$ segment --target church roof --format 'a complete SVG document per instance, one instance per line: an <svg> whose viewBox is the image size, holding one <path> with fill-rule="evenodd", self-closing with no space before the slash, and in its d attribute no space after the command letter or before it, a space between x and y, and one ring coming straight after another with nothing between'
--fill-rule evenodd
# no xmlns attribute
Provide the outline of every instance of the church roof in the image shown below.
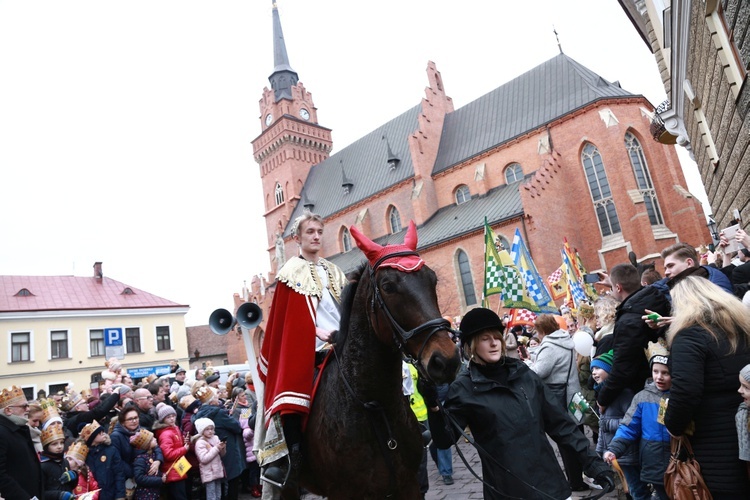
<svg viewBox="0 0 750 500"><path fill-rule="evenodd" d="M524 213L519 190L522 181L508 185L503 185L490 191L482 196L475 196L465 203L446 206L436 212L422 227L418 228L418 250L425 249L483 228L485 215L490 225L517 217ZM364 261L364 256L358 248L354 247L352 251L326 257L345 272L349 272L353 270ZM403 242L405 229L398 233L386 235L375 240L379 245L394 244L399 244Z"/></svg>
<svg viewBox="0 0 750 500"><path fill-rule="evenodd" d="M5 312L73 310L156 308L187 307L127 285L115 280L105 277L99 279L92 277L58 276L7 276L0 276L0 313Z"/></svg>
<svg viewBox="0 0 750 500"><path fill-rule="evenodd" d="M314 204L312 211L326 217L354 204L367 199L377 193L414 176L414 171L408 144L408 137L418 129L418 116L422 106L418 105L393 119L311 168L301 194L301 201L297 204L291 217L290 222L303 213L305 204ZM400 160L395 168L391 169L388 164L389 146L392 153ZM350 183L348 193L345 194L343 183ZM291 222L287 227L284 236L289 236Z"/></svg>
<svg viewBox="0 0 750 500"><path fill-rule="evenodd" d="M629 97L634 95L620 88L619 83L608 82L600 76L564 54L560 54L446 116L437 157L433 171L435 174L526 133L600 99L616 97Z"/></svg>

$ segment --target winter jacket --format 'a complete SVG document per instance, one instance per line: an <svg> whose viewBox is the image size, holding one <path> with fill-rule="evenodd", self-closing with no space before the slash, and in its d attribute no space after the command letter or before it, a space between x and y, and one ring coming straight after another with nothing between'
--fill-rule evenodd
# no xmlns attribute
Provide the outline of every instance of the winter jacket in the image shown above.
<svg viewBox="0 0 750 500"><path fill-rule="evenodd" d="M731 281L723 271L711 265L700 266L707 271L709 281L723 289L733 295L733 287ZM665 277L655 282L650 286L658 289L667 299L671 304L671 296L668 283L670 279Z"/></svg>
<svg viewBox="0 0 750 500"><path fill-rule="evenodd" d="M457 425L447 423L442 412L427 412L433 439L438 448L448 448L462 436L457 430L468 426L477 443L492 456L493 460L481 455L483 479L503 494L496 493L485 485L484 499L497 499L511 497L530 499L550 498L569 498L571 491L548 439L547 434L561 447L567 448L579 458L588 476L594 477L608 467L589 449L588 440L578 429L570 414L560 406L548 387L522 362L508 357L499 362L485 367L470 362L468 370L461 370L456 379L450 386L444 406L445 412ZM523 482L534 486L549 496L536 493Z"/></svg>
<svg viewBox="0 0 750 500"><path fill-rule="evenodd" d="M92 500L98 500L99 496L99 486L93 474L84 465L84 470L78 472L77 480L73 483L74 487L72 491L76 496L86 493L96 491L93 496Z"/></svg>
<svg viewBox="0 0 750 500"><path fill-rule="evenodd" d="M596 394L593 388L593 385L589 386L589 381L591 377L591 370L590 366L591 358L577 355L578 378L581 392L591 409L585 412L582 423L590 427L594 432L598 432L599 426L599 418L595 412L596 405Z"/></svg>
<svg viewBox="0 0 750 500"><path fill-rule="evenodd" d="M93 446L89 448L89 452L86 459L86 464L93 473L96 478L100 488L100 500L107 500L124 499L126 495L124 467L122 466L122 462L119 451L113 445L102 445Z"/></svg>
<svg viewBox="0 0 750 500"><path fill-rule="evenodd" d="M738 438L735 426L735 413L743 398L737 393L739 386L739 371L750 362L750 349L742 337L739 341L736 351L731 354L729 342L720 330L716 329L720 336L718 342L702 327L692 326L679 331L673 338L670 352L672 383L669 402L664 418L665 424L670 433L677 436L685 434L691 422L696 426L690 441L696 458L700 465L705 482L713 494L746 494L750 489L745 463L739 460Z"/></svg>
<svg viewBox="0 0 750 500"><path fill-rule="evenodd" d="M600 417L599 438L596 447L596 453L602 456L613 440L620 425L630 406L634 396L633 392L626 387L620 394L611 405L605 408ZM631 446L624 450L618 456L618 463L625 465L638 465L639 462L635 447Z"/></svg>
<svg viewBox="0 0 750 500"><path fill-rule="evenodd" d="M671 454L669 433L664 425L658 422L659 407L662 400L669 398L669 391L662 392L658 390L653 382L648 382L643 390L636 394L612 441L609 443L608 450L614 453L618 458L624 454L628 448L637 443L639 447L639 461L641 469L640 479L645 483L658 484L662 486L664 474Z"/></svg>
<svg viewBox="0 0 750 500"><path fill-rule="evenodd" d="M245 448L245 459L247 463L255 462L256 458L253 452L254 428L254 408L248 407L243 407L238 415L238 421L243 430L242 434Z"/></svg>
<svg viewBox="0 0 750 500"><path fill-rule="evenodd" d="M242 438L242 429L237 421L228 415L225 409L219 406L203 405L193 417L193 423L200 418L209 418L214 422L216 435L222 441L226 441L226 454L221 458L226 470L226 477L230 480L240 475L246 467L245 457L244 442Z"/></svg>
<svg viewBox="0 0 750 500"><path fill-rule="evenodd" d="M44 496L44 500L58 500L62 492L72 492L75 483L71 482L66 484L62 484L59 479L63 474L69 470L69 465L66 459L60 455L59 457L51 456L43 452L40 457L41 466L43 474L45 487Z"/></svg>
<svg viewBox="0 0 750 500"><path fill-rule="evenodd" d="M743 400L738 409L735 418L738 437L739 453L739 458L746 462L750 462L750 431L749 427L750 421L750 413L748 407Z"/></svg>
<svg viewBox="0 0 750 500"><path fill-rule="evenodd" d="M149 471L151 464L155 459L152 450L141 454L135 457L133 465L134 473L134 479L137 486L135 493L135 498L139 500L144 500L150 498L158 499L163 482L162 477L163 471L153 475L149 475Z"/></svg>
<svg viewBox="0 0 750 500"><path fill-rule="evenodd" d="M17 423L4 415L0 415L0 496L6 500L27 500L35 496L43 499L43 479L40 463L32 442L28 425Z"/></svg>
<svg viewBox="0 0 750 500"><path fill-rule="evenodd" d="M157 422L154 426L154 431L158 441L164 460L161 464L161 472L163 473L169 470L167 482L175 482L183 480L185 476L180 476L179 472L171 466L187 453L184 438L176 425L166 426Z"/></svg>
<svg viewBox="0 0 750 500"><path fill-rule="evenodd" d="M191 419L192 413L185 412L180 423L180 428L182 436L187 435L191 437L191 443L186 456L187 459L196 472L199 464L194 452L195 431L193 423Z"/></svg>
<svg viewBox="0 0 750 500"><path fill-rule="evenodd" d="M641 390L650 375L650 371L644 350L647 346L649 341L655 341L657 337L656 330L652 330L642 318L646 308L663 316L669 315L671 307L666 297L656 288L651 285L633 293L620 303L616 309L613 342L614 357L612 369L605 385L598 393L597 398L599 405L606 407L613 403L623 389L629 388L635 393Z"/></svg>
<svg viewBox="0 0 750 500"><path fill-rule="evenodd" d="M195 442L195 452L200 464L200 469L201 481L205 484L212 481L221 479L225 477L224 467L222 463L222 457L226 455L226 451L221 456L218 446L221 440L215 435L209 440L202 436Z"/></svg>
<svg viewBox="0 0 750 500"><path fill-rule="evenodd" d="M544 337L536 353L536 360L531 369L536 372L545 384L552 387L554 392L558 393L565 400L560 402L566 406L574 394L580 390L580 384L578 378L575 345L573 339L567 331L560 329ZM563 384L566 388L564 398L561 390L555 390L555 386L562 388Z"/></svg>
<svg viewBox="0 0 750 500"><path fill-rule="evenodd" d="M87 411L72 411L67 413L64 424L67 429L71 432L74 438L78 437L80 431L85 425L94 421L100 422L105 417L109 414L109 413L119 401L120 397L119 393L112 393L102 400L93 410Z"/></svg>
<svg viewBox="0 0 750 500"><path fill-rule="evenodd" d="M131 446L130 439L135 433L127 431L118 421L111 435L112 446L116 448L120 455L124 472L126 478L134 478L133 464L135 457L146 451ZM164 462L164 457L158 445L154 451L156 459L162 463Z"/></svg>

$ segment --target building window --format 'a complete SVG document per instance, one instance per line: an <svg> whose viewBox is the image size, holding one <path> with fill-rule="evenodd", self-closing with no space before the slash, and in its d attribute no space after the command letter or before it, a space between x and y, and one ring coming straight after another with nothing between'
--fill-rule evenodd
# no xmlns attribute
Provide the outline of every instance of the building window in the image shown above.
<svg viewBox="0 0 750 500"><path fill-rule="evenodd" d="M664 224L664 222L650 174L644 153L641 144L634 135L628 132L625 136L625 146L628 152L630 160L638 187L639 191L643 196L650 222L653 225L657 225Z"/></svg>
<svg viewBox="0 0 750 500"><path fill-rule="evenodd" d="M170 330L168 326L157 326L156 329L157 351L162 351L171 350Z"/></svg>
<svg viewBox="0 0 750 500"><path fill-rule="evenodd" d="M104 356L105 352L104 345L104 333L103 329L95 329L89 331L89 337L90 341L89 352L90 357Z"/></svg>
<svg viewBox="0 0 750 500"><path fill-rule="evenodd" d="M581 154L581 159L585 172L600 228L602 235L606 237L621 232L619 221L608 180L601 156L597 148L592 143L586 143Z"/></svg>
<svg viewBox="0 0 750 500"><path fill-rule="evenodd" d="M127 353L142 353L141 348L140 329L136 327L132 328L126 328L125 331L126 341L126 345Z"/></svg>
<svg viewBox="0 0 750 500"><path fill-rule="evenodd" d="M11 334L11 354L12 352L11 362L20 362L31 361L31 332L19 332Z"/></svg>
<svg viewBox="0 0 750 500"><path fill-rule="evenodd" d="M51 359L60 359L69 358L68 347L68 332L64 330L59 331L52 331L50 334Z"/></svg>
<svg viewBox="0 0 750 500"><path fill-rule="evenodd" d="M276 204L277 206L283 203L284 201L284 194L283 189L279 183L277 181L275 189L275 198Z"/></svg>
<svg viewBox="0 0 750 500"><path fill-rule="evenodd" d="M507 166L505 170L505 176L507 185L508 184L522 180L523 176L523 173L521 165L517 163L514 163Z"/></svg>
<svg viewBox="0 0 750 500"><path fill-rule="evenodd" d="M402 228L400 215L395 206L391 206L388 213L388 216L391 232L393 234L400 232Z"/></svg>
<svg viewBox="0 0 750 500"><path fill-rule="evenodd" d="M56 394L61 391L64 392L69 383L65 382L67 383L53 384L49 384L48 387L47 393L48 397L50 397L55 394Z"/></svg>
<svg viewBox="0 0 750 500"><path fill-rule="evenodd" d="M457 261L459 270L465 305L468 306L473 305L477 303L469 261L467 254L463 250L459 250L457 254Z"/></svg>
<svg viewBox="0 0 750 500"><path fill-rule="evenodd" d="M456 190L455 195L456 203L461 204L471 199L471 195L468 186L464 185L460 185Z"/></svg>
<svg viewBox="0 0 750 500"><path fill-rule="evenodd" d="M351 242L351 236L348 228L344 227L341 233L341 245L343 252L347 252L351 250L352 247Z"/></svg>

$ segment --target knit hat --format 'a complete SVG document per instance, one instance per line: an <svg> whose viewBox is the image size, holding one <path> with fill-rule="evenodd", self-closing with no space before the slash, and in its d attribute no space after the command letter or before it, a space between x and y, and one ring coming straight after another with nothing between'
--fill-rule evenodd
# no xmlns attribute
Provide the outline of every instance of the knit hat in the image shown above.
<svg viewBox="0 0 750 500"><path fill-rule="evenodd" d="M81 439L85 441L86 445L90 447L96 437L100 433L105 432L105 430L96 420L84 426L80 433Z"/></svg>
<svg viewBox="0 0 750 500"><path fill-rule="evenodd" d="M131 446L137 449L144 450L149 450L151 441L154 437L154 434L146 429L142 428L129 439Z"/></svg>
<svg viewBox="0 0 750 500"><path fill-rule="evenodd" d="M46 429L42 430L40 438L43 446L45 446L55 441L65 439L62 423L55 423L48 426Z"/></svg>
<svg viewBox="0 0 750 500"><path fill-rule="evenodd" d="M174 408L167 404L162 402L157 405L157 409L158 421L161 422L167 417L171 415L176 415L176 412Z"/></svg>
<svg viewBox="0 0 750 500"><path fill-rule="evenodd" d="M460 326L460 337L462 344L467 345L473 336L486 329L493 329L502 332L504 328L501 319L496 313L489 309L483 308L476 308L469 311L462 320Z"/></svg>
<svg viewBox="0 0 750 500"><path fill-rule="evenodd" d="M598 356L591 361L591 369L596 368L602 369L608 373L610 373L612 368L614 353L613 355L613 350L611 350Z"/></svg>
<svg viewBox="0 0 750 500"><path fill-rule="evenodd" d="M740 375L745 381L750 382L750 364L749 364L745 366L740 370Z"/></svg>
<svg viewBox="0 0 750 500"><path fill-rule="evenodd" d="M202 435L205 429L210 426L215 427L213 420L206 418L199 418L194 422L194 426L198 435Z"/></svg>

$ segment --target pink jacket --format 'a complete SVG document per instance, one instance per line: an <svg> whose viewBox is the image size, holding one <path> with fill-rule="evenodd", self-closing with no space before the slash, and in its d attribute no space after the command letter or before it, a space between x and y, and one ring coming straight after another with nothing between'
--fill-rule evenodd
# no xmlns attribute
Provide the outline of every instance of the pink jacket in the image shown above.
<svg viewBox="0 0 750 500"><path fill-rule="evenodd" d="M195 442L195 453L200 464L200 470L201 480L203 484L216 480L225 478L224 468L221 459L218 446L220 442L218 436L214 436L209 440L202 436Z"/></svg>

